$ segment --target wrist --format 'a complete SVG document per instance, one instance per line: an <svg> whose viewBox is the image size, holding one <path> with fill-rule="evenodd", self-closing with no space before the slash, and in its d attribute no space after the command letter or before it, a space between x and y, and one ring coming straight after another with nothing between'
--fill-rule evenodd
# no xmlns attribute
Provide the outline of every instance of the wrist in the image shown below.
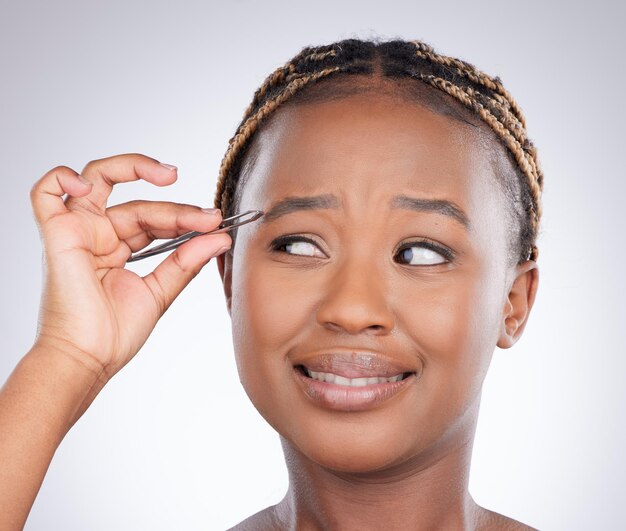
<svg viewBox="0 0 626 531"><path fill-rule="evenodd" d="M103 372L79 362L73 353L69 354L67 350L43 341L37 343L18 363L0 390L0 529L22 529L49 465L58 447L72 426L84 412L104 385Z"/></svg>
<svg viewBox="0 0 626 531"><path fill-rule="evenodd" d="M101 390L105 386L109 379L103 366L97 360L81 351L69 343L40 337L21 362L30 369L39 390L63 408L57 411L60 421L65 424L67 432L87 409Z"/></svg>
<svg viewBox="0 0 626 531"><path fill-rule="evenodd" d="M103 363L90 353L78 347L71 341L48 334L40 332L28 355L34 357L40 356L46 359L65 359L69 360L68 369L83 373L82 379L88 380L101 381L104 385L109 380L108 373ZM72 370L69 365L75 365Z"/></svg>

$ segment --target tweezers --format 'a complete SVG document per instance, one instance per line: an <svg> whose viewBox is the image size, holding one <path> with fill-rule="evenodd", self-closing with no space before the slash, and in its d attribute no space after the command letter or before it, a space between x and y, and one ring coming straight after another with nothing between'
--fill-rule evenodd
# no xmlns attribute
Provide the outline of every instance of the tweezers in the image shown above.
<svg viewBox="0 0 626 531"><path fill-rule="evenodd" d="M127 261L127 263L139 260L175 249L182 244L191 239L204 234L212 234L226 232L234 228L256 220L263 215L263 212L258 210L249 210L249 211L224 219L218 228L208 232L204 232L192 231L141 252L133 254ZM249 219L230 224L227 223L246 215L252 215Z"/></svg>

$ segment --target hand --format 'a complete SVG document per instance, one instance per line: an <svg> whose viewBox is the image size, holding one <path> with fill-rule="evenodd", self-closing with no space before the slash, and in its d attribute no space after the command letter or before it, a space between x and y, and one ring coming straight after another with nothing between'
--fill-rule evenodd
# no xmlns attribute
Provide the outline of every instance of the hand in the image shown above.
<svg viewBox="0 0 626 531"><path fill-rule="evenodd" d="M72 356L101 379L107 381L127 363L143 345L159 319L182 290L211 258L230 247L232 240L227 233L198 236L180 246L157 266L152 273L142 277L123 267L131 254L147 246L156 238L172 238L191 230L206 232L218 227L222 219L221 213L205 213L199 207L166 202L134 201L106 208L106 203L114 184L142 179L158 186L171 185L177 178L176 169L140 154L126 154L89 162L80 175L68 167L57 167L45 174L32 188L31 201L44 246L45 283L40 308L38 332L35 345L42 350L55 349Z"/></svg>

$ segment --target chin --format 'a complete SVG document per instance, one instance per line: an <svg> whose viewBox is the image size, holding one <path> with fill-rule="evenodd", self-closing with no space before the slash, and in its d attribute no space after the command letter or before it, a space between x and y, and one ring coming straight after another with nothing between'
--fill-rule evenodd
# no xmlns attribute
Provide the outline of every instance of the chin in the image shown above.
<svg viewBox="0 0 626 531"><path fill-rule="evenodd" d="M312 463L333 471L356 474L400 473L406 468L421 468L436 459L442 449L466 443L471 434L477 411L469 410L467 402L471 402L463 392L452 393L436 379L422 380L413 375L403 380L381 385L394 391L397 385L400 391L389 393L372 393L369 387L360 387L350 394L344 389L342 401L332 401L336 396L336 384L327 384L327 388L322 388L315 382L309 383L302 374L292 371L296 378L272 378L272 374L280 374L280 370L262 372L258 370L244 373L242 383L251 401L262 416L281 435L288 466L292 457ZM304 386L296 385L302 379Z"/></svg>
<svg viewBox="0 0 626 531"><path fill-rule="evenodd" d="M428 432L407 430L407 422L387 417L384 421L379 418L371 418L371 415L351 413L343 416L333 413L331 418L319 419L310 419L304 424L295 419L289 427L274 425L283 438L283 446L287 454L291 447L307 459L323 467L334 471L357 474L379 472L394 468L427 451L436 440L436 435Z"/></svg>
<svg viewBox="0 0 626 531"><path fill-rule="evenodd" d="M324 468L337 472L363 475L381 472L394 468L406 461L408 457L402 457L395 452L390 448L375 449L361 445L353 445L342 450L326 451L319 451L319 449L312 449L306 448L304 452L301 451L307 458Z"/></svg>

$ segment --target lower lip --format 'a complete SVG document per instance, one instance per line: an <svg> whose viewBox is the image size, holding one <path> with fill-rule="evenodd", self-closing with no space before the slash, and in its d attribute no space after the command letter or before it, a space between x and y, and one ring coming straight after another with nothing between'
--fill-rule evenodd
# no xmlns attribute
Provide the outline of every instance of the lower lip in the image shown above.
<svg viewBox="0 0 626 531"><path fill-rule="evenodd" d="M299 369L293 368L296 379L309 399L325 408L342 411L362 411L372 409L385 402L410 386L416 378L415 373L399 381L375 384L359 387L345 386L321 381L306 376Z"/></svg>

